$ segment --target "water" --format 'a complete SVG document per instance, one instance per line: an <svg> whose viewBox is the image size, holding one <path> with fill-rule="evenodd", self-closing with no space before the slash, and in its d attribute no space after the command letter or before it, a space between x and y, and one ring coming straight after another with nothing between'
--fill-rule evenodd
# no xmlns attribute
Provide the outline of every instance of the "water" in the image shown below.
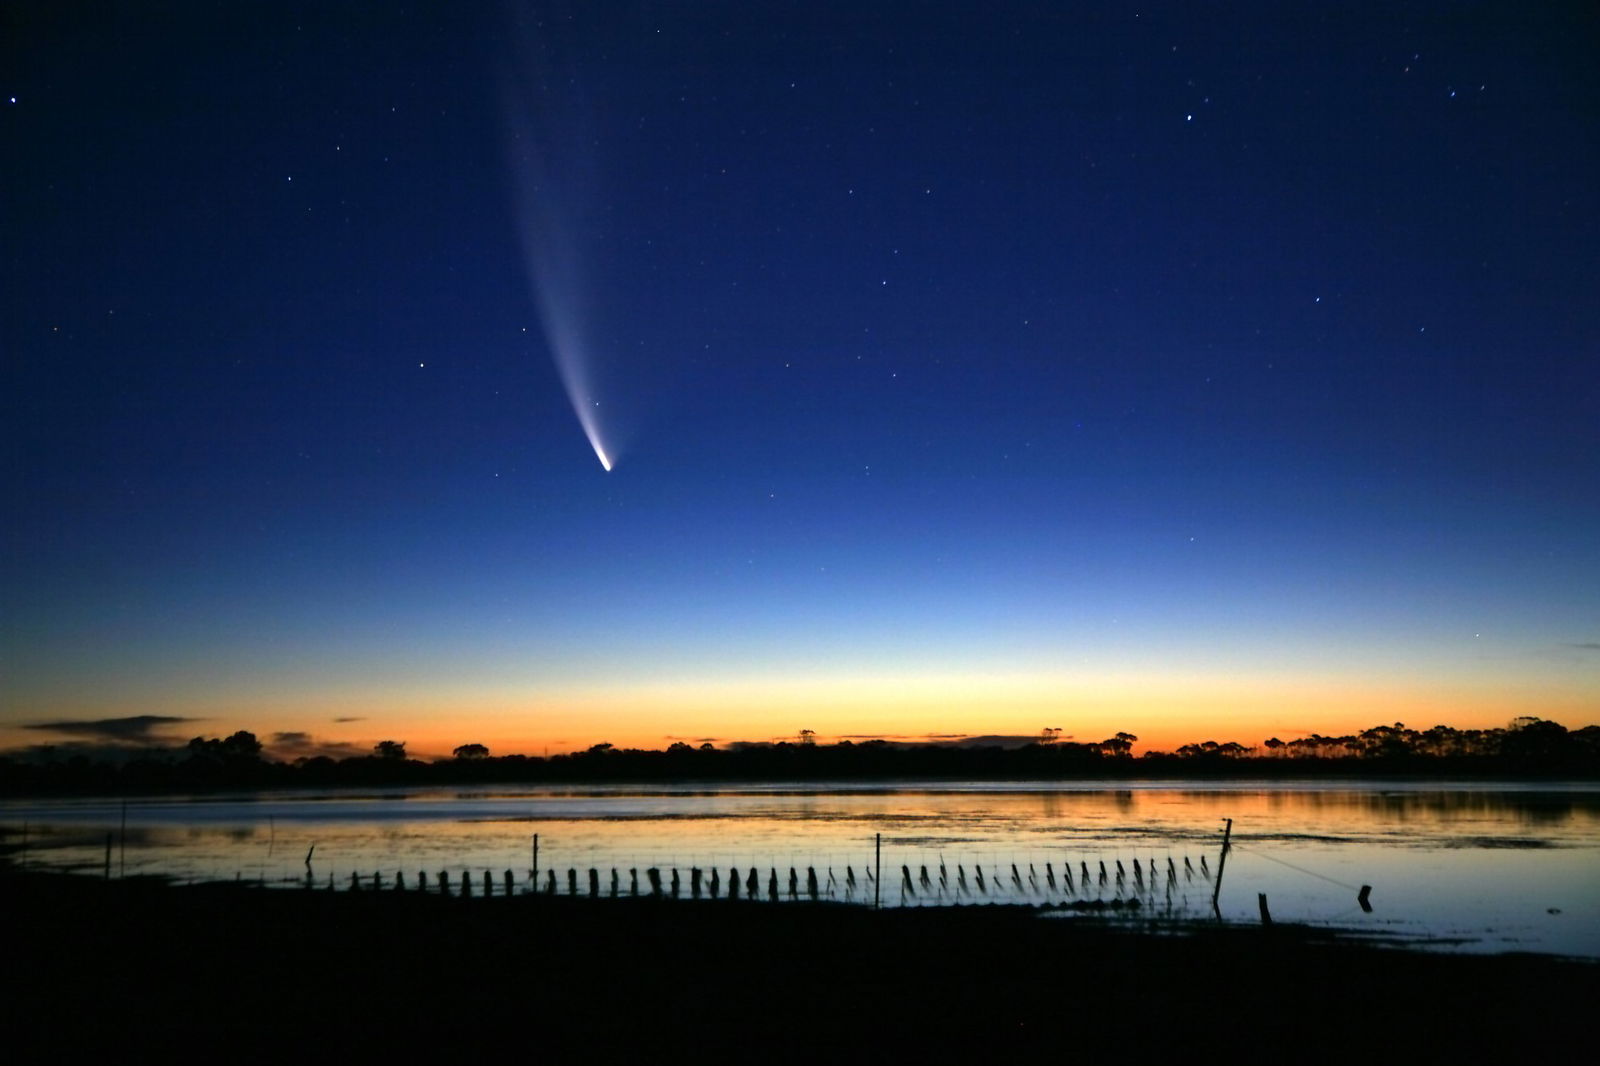
<svg viewBox="0 0 1600 1066"><path fill-rule="evenodd" d="M606 894L613 868L626 895L632 869L648 892L647 869L678 870L687 896L691 867L717 871L725 893L730 870L758 869L763 898L775 869L782 898L789 898L789 869L795 868L804 897L808 866L815 869L822 897L893 906L956 902L1141 901L1141 915L1209 916L1224 819L1233 818L1233 841L1218 902L1226 921L1258 922L1257 893L1267 894L1273 917L1468 951L1525 950L1600 958L1600 790L1595 784L1187 783L972 783L880 786L811 785L368 790L139 799L123 803L101 799L11 801L0 805L0 824L13 862L104 874L109 836L111 875L161 874L182 881L239 878L286 886L306 884L308 851L313 883L346 887L353 872L392 886L397 870L414 889L418 873L472 876L476 893L489 869L499 893L508 869L519 891L527 888L537 833L541 884L552 869L563 894L572 868L585 895L592 866ZM869 880L878 834L882 837L882 885ZM1373 885L1370 915L1356 903L1360 885Z"/></svg>

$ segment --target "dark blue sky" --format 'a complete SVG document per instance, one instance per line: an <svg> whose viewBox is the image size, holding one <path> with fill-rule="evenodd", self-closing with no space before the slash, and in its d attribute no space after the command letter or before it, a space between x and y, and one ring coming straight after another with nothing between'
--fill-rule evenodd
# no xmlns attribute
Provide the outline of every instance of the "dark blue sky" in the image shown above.
<svg viewBox="0 0 1600 1066"><path fill-rule="evenodd" d="M138 5L115 14L77 5L18 3L4 13L5 273L1 732L15 744L51 738L16 726L157 712L205 721L184 730L299 730L353 741L402 732L423 748L492 737L501 745L841 733L1127 728L1178 743L1232 730L1241 739L1412 715L1467 726L1540 711L1570 724L1600 720L1600 77L1600 21L1585 5L1238 5L1209 8L1029 4L831 5ZM597 464L556 368L575 359L614 472Z"/></svg>

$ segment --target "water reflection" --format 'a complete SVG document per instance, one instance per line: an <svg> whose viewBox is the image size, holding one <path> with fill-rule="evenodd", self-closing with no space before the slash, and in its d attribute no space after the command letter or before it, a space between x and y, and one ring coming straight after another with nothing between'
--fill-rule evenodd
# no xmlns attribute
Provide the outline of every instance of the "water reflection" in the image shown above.
<svg viewBox="0 0 1600 1066"><path fill-rule="evenodd" d="M1600 956L1600 905L1591 889L1600 854L1600 792L1591 786L1282 786L1248 783L1200 788L1187 784L1106 787L969 783L923 787L608 788L281 794L129 801L125 837L120 802L81 800L0 804L0 843L12 861L91 871L103 869L107 833L116 833L120 873L157 873L182 879L246 879L281 885L391 886L478 883L491 871L489 891L545 889L553 876L557 892L617 884L624 895L653 869L663 885L730 887L730 870L740 871L742 893L788 898L791 880L805 897L814 874L819 898L903 905L959 902L1140 903L1162 914L1207 913L1223 818L1233 818L1236 843L1220 902L1230 919L1253 920L1256 892L1269 893L1277 919L1362 925L1375 931L1461 934L1490 949L1514 947ZM1354 893L1361 884L1375 885L1373 914L1360 911ZM876 840L882 836L882 882L878 881ZM533 834L540 836L542 856L534 862Z"/></svg>

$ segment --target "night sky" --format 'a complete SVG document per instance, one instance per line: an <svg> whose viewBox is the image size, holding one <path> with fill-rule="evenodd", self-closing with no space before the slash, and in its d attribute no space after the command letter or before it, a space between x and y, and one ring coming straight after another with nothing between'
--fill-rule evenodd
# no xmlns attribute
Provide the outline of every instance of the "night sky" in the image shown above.
<svg viewBox="0 0 1600 1066"><path fill-rule="evenodd" d="M504 751L820 736L1135 732L1147 746L1348 731L1381 722L1495 727L1528 713L1576 726L1600 722L1600 25L1592 5L1334 4L1186 5L760 3L510 5L7 3L0 14L4 280L0 390L0 746L157 740L252 729L284 756L405 740L415 755L478 741Z"/></svg>

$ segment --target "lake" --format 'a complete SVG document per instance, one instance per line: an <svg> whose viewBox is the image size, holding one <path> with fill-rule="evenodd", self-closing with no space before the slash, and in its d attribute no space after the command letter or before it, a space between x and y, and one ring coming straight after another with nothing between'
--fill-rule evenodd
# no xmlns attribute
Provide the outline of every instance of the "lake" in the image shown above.
<svg viewBox="0 0 1600 1066"><path fill-rule="evenodd" d="M667 885L676 870L685 896L698 867L709 891L713 869L724 894L733 869L743 884L754 867L763 899L775 882L780 899L789 899L791 867L802 899L814 869L819 897L892 906L961 902L1140 901L1141 916L1210 916L1226 818L1233 829L1217 905L1225 921L1258 922L1258 894L1266 893L1273 919L1333 927L1454 950L1543 952L1600 958L1600 787L1593 783L1242 782L958 783L839 785L529 787L293 792L150 798L14 800L0 804L0 825L12 862L104 875L109 847L111 876L161 875L184 881L240 878L284 886L348 887L353 874L386 888L447 874L455 891L466 873L478 894L487 869L499 894L509 869L517 892L528 888L537 833L540 886L569 892L569 870L584 895L594 868L601 892L648 890L652 867ZM1356 900L1361 885L1372 885L1370 914ZM881 836L881 886L870 877Z"/></svg>

